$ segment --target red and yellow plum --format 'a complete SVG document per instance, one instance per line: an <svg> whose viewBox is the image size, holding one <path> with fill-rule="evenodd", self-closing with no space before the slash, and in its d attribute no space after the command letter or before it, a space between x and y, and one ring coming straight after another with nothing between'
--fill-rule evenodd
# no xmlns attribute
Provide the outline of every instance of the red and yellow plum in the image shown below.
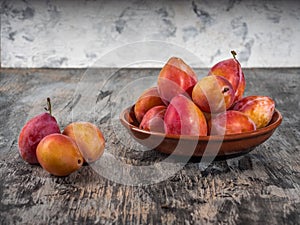
<svg viewBox="0 0 300 225"><path fill-rule="evenodd" d="M168 61L164 66L160 72L158 78L158 91L160 95L164 102L169 103L176 95L183 94L187 96L191 96L193 87L197 82L197 76L193 70L180 58L172 57Z"/></svg>
<svg viewBox="0 0 300 225"><path fill-rule="evenodd" d="M195 136L207 136L207 125L205 117L201 110L194 104L194 102L185 96L180 94L173 98L168 106L164 117L165 129L166 134L188 135Z"/></svg>
<svg viewBox="0 0 300 225"><path fill-rule="evenodd" d="M140 124L139 128L142 129L150 131L159 132L164 133L164 117L167 107L165 106L156 106L147 111L147 112L144 116L142 121Z"/></svg>
<svg viewBox="0 0 300 225"><path fill-rule="evenodd" d="M231 84L235 92L235 96L234 101L235 102L241 99L243 96L246 84L244 74L242 70L241 66L239 62L236 58L236 54L233 50L232 52L233 58L231 59L224 60L219 62L212 67L209 72L208 75L216 75L225 77Z"/></svg>
<svg viewBox="0 0 300 225"><path fill-rule="evenodd" d="M47 171L51 174L57 176L66 176L77 170L81 167L83 163L83 159L81 154L75 142L69 137L62 134L50 134L42 139L40 143L38 144L36 154L37 154L37 158L41 166Z"/></svg>
<svg viewBox="0 0 300 225"><path fill-rule="evenodd" d="M102 133L98 128L97 126L89 122L74 122L65 127L63 134L69 136L77 145L83 157L85 162L90 163L94 162L100 158L104 152L105 144L105 140Z"/></svg>
<svg viewBox="0 0 300 225"><path fill-rule="evenodd" d="M140 96L135 104L134 109L135 116L139 123L142 121L143 117L147 111L155 106L161 105L165 105L159 95L157 87L152 87L143 92L141 96Z"/></svg>
<svg viewBox="0 0 300 225"><path fill-rule="evenodd" d="M39 143L44 137L50 134L56 133L60 133L60 129L58 124L55 118L51 114L51 109L50 98L47 99L50 113L46 112L36 116L28 121L24 126L21 131L19 136L18 143L19 152L22 158L27 162L31 164L37 164L38 162L36 155L36 150Z"/></svg>
<svg viewBox="0 0 300 225"><path fill-rule="evenodd" d="M247 96L234 104L233 109L244 113L256 124L256 128L260 128L264 127L269 124L269 123L272 118L275 108L275 103L270 97L264 96Z"/></svg>
<svg viewBox="0 0 300 225"><path fill-rule="evenodd" d="M232 110L230 110L216 115L212 117L210 122L208 123L209 125L210 134L213 135L226 135L235 134L252 131L256 130L256 127L254 122L245 114L241 112Z"/></svg>
<svg viewBox="0 0 300 225"><path fill-rule="evenodd" d="M217 76L211 75L212 76L207 76L198 81L193 90L192 94L192 98L194 102L202 111L206 112L217 113L226 111L232 104L234 100L234 91L232 86L228 80L221 76Z"/></svg>

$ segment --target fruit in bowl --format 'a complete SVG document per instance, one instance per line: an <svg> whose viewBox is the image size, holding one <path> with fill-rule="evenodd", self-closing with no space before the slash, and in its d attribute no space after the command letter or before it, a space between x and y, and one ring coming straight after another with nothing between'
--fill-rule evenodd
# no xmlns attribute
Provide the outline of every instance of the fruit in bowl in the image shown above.
<svg viewBox="0 0 300 225"><path fill-rule="evenodd" d="M172 100L172 98L180 94L184 94L191 97L193 87L197 82L197 76L193 69L189 66L181 59L176 57L171 57L161 70L158 76L157 85L159 94L163 101L167 104Z"/></svg>
<svg viewBox="0 0 300 225"><path fill-rule="evenodd" d="M181 59L174 57L170 58L159 73L157 83L158 94L164 105L150 107L141 120L142 124L136 117L137 113L133 113L131 108L126 109L121 113L120 118L123 125L129 130L131 135L140 143L149 147L156 146L156 148L166 153L172 153L179 143L183 144L181 150L177 153L181 155L187 155L186 149L196 145L196 148L193 155L198 156L202 156L208 144L211 149L220 147L217 155L223 155L249 151L269 138L282 121L282 117L279 111L275 109L275 103L270 97L264 96L253 96L243 97L246 85L245 77L240 64L236 58L236 53L232 51L233 58L221 61L215 64L209 71L207 76L197 81L197 77L194 71ZM151 129L151 126L155 127L160 129ZM153 121L153 125L149 121Z"/></svg>
<svg viewBox="0 0 300 225"><path fill-rule="evenodd" d="M197 77L195 73L182 59L175 57L170 58L159 73L157 81L158 86L148 89L139 97L134 107L135 116L141 129L151 130L149 121L154 117L155 125L152 125L154 130L169 134L198 136L217 135L223 134L228 135L249 131L265 127L270 121L274 112L275 106L274 102L270 97L254 96L249 96L242 99L245 89L245 77L240 64L236 58L236 53L231 51L233 58L221 61L215 64L209 71L207 76L197 81ZM168 108L161 113L156 106L163 106ZM212 131L207 130L207 124L212 125L212 122L216 122L216 126L209 127ZM221 126L221 121L227 121L225 126ZM164 120L164 129L162 129L162 120ZM147 110L151 112L145 117ZM225 130L221 127L227 127Z"/></svg>
<svg viewBox="0 0 300 225"><path fill-rule="evenodd" d="M144 116L148 110L155 106L165 105L159 95L157 87L153 87L144 91L136 102L134 109L135 115L138 122L141 122Z"/></svg>
<svg viewBox="0 0 300 225"><path fill-rule="evenodd" d="M201 110L198 108L194 102L185 96L180 94L172 99L167 109L164 117L165 129L166 134L188 135L195 136L207 136L207 125L205 117Z"/></svg>
<svg viewBox="0 0 300 225"><path fill-rule="evenodd" d="M198 81L198 82L193 89L192 95L192 99L194 102L202 111L212 113L217 113L225 111L231 106L234 100L234 92L233 88L231 84L228 80L221 76L217 76L211 75L212 76L207 76Z"/></svg>
<svg viewBox="0 0 300 225"><path fill-rule="evenodd" d="M235 92L235 96L234 101L235 102L241 99L243 96L246 84L245 77L240 64L238 60L236 59L236 55L237 55L235 51L231 51L233 58L224 60L219 62L212 67L209 71L208 75L215 75L222 76L228 80L232 85L233 88Z"/></svg>
<svg viewBox="0 0 300 225"><path fill-rule="evenodd" d="M267 96L248 96L244 98L235 103L232 109L235 110L245 113L248 117L252 119L256 125L257 128L260 128L264 127L269 124L274 113L275 108L275 104L274 100Z"/></svg>
<svg viewBox="0 0 300 225"><path fill-rule="evenodd" d="M156 106L147 111L147 112L144 116L139 126L140 129L142 129L150 131L161 132L163 133L164 131L164 117L167 107L165 106Z"/></svg>
<svg viewBox="0 0 300 225"><path fill-rule="evenodd" d="M254 122L245 114L241 112L232 110L231 110L224 112L217 115L211 118L209 122L209 127L210 135L226 135L242 133L256 130L256 126Z"/></svg>

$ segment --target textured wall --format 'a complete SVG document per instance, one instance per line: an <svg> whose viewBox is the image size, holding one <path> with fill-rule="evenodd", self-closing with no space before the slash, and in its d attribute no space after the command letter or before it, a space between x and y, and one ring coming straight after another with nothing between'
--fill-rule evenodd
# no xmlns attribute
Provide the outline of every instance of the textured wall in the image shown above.
<svg viewBox="0 0 300 225"><path fill-rule="evenodd" d="M235 49L238 53L238 57L243 67L265 67L300 66L300 1L256 1L238 0L216 1L107 1L76 1L51 1L47 0L33 1L8 1L1 1L1 67L87 67L91 65L106 53L120 46L138 41L159 40L179 46L195 54L203 61L203 65L208 67L219 60L230 57L230 50Z"/></svg>

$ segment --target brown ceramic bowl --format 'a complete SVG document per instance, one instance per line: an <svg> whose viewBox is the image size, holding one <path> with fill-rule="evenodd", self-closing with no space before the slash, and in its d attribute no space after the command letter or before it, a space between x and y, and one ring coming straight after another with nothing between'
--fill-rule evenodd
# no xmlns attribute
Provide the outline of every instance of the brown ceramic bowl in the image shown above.
<svg viewBox="0 0 300 225"><path fill-rule="evenodd" d="M266 127L250 132L221 136L203 136L171 135L167 135L162 133L146 131L146 130L139 129L138 124L133 111L133 106L124 110L120 115L120 120L133 138L138 142L143 145L167 154L172 154L180 156L206 157L232 157L247 153L254 149L254 148L267 140L272 135L275 130L282 122L282 114L276 109L270 122Z"/></svg>

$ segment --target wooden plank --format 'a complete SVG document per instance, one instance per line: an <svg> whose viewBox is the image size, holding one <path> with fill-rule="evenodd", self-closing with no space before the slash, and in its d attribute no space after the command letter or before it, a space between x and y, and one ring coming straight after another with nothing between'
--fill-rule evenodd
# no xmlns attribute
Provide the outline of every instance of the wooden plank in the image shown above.
<svg viewBox="0 0 300 225"><path fill-rule="evenodd" d="M118 96L129 91L122 90L126 85L134 96L139 91L133 86L136 78L156 76L159 71L154 69L124 69L116 71L112 69L97 69L88 71L75 69L62 70L36 69L21 70L15 69L1 69L0 86L0 217L0 224L59 224L63 223L106 224L264 224L299 224L300 216L300 138L299 109L300 69L286 68L288 69L245 69L247 84L246 95L267 95L275 99L277 108L282 112L284 119L282 124L269 140L248 154L237 158L214 162L204 170L196 163L189 163L180 171L160 183L142 186L128 186L113 182L95 171L92 166L84 166L78 171L65 178L59 178L50 175L40 167L29 165L22 161L19 155L17 145L18 135L22 127L29 118L43 111L46 97L51 96L54 113L62 128L72 121L83 118L90 119L98 125L105 135L107 142L106 152L116 156L121 162L133 165L150 165L167 157L155 151L137 151L138 145L119 130L118 125L113 123L110 118L113 103L119 98L122 105L127 103L126 96ZM96 106L88 116L77 111L76 115L70 116L79 105L85 102L88 96L80 97L80 90L91 85L97 92L91 93L91 101L86 104ZM199 69L197 74L207 74L207 69ZM139 89L144 88L148 83L144 82ZM85 80L88 86L83 85Z"/></svg>

